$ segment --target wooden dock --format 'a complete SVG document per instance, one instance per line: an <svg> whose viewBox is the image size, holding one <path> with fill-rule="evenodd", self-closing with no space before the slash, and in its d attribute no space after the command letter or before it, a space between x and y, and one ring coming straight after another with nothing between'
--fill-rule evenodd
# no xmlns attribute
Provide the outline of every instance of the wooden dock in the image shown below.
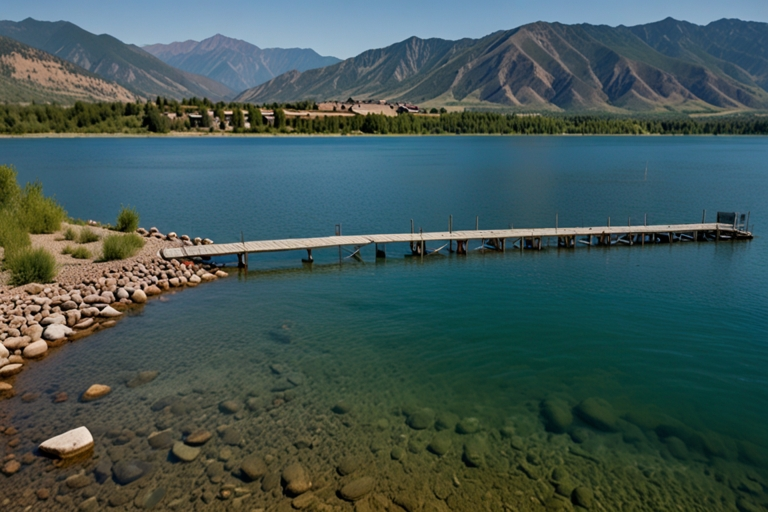
<svg viewBox="0 0 768 512"><path fill-rule="evenodd" d="M661 243L710 242L730 241L751 239L753 235L740 225L722 223L710 223L657 225L544 228L530 229L475 230L416 233L330 236L325 237L251 241L247 242L186 246L164 249L159 253L164 259L205 258L232 255L238 255L241 266L247 266L247 254L303 250L308 252L305 262L312 262L312 250L338 247L341 255L341 247L352 247L351 257L359 257L359 249L374 243L377 258L386 257L386 246L393 243L410 244L410 255L425 257L447 248L451 253L464 254L475 249L504 251L509 250L541 250L545 241L557 239L557 248L573 249L579 246L608 246L617 245L638 246ZM469 241L479 242L479 246L470 248ZM439 247L428 248L426 243L436 243Z"/></svg>

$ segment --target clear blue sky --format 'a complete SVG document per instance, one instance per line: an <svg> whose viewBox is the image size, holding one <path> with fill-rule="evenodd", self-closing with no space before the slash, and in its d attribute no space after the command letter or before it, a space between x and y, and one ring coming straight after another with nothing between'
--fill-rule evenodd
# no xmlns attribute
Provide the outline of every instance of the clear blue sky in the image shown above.
<svg viewBox="0 0 768 512"><path fill-rule="evenodd" d="M108 33L125 42L137 44L166 43L191 39L200 40L218 33L248 41L261 47L310 47L322 54L346 58L371 48L379 48L412 36L457 39L464 37L478 38L497 30L513 28L534 21L620 25L635 25L659 20L669 16L699 24L705 24L721 18L738 18L744 20L768 22L768 0L463 0L376 0L362 1L340 0L287 0L266 2L258 0L121 0L1 0L0 18L18 21L28 17L46 21L68 20L93 33Z"/></svg>

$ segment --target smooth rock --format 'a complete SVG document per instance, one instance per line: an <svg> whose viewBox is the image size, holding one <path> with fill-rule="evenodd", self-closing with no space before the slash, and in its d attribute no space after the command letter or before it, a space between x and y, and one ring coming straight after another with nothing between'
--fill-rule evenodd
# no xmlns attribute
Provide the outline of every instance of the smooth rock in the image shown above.
<svg viewBox="0 0 768 512"><path fill-rule="evenodd" d="M240 432L234 427L227 427L222 433L222 441L226 444L232 446L239 445L242 439Z"/></svg>
<svg viewBox="0 0 768 512"><path fill-rule="evenodd" d="M173 444L172 452L176 457L185 462L190 462L196 459L200 453L201 449L196 447L189 446L182 442L177 442Z"/></svg>
<svg viewBox="0 0 768 512"><path fill-rule="evenodd" d="M9 350L4 346L5 345L0 344L0 359L2 359L7 358L10 354Z"/></svg>
<svg viewBox="0 0 768 512"><path fill-rule="evenodd" d="M18 461L14 460L10 460L5 463L0 471L4 474L8 476L12 475L19 471L21 465Z"/></svg>
<svg viewBox="0 0 768 512"><path fill-rule="evenodd" d="M541 414L545 422L545 427L548 431L556 433L563 433L569 428L573 421L573 416L567 403L558 399L547 399L542 402L541 407Z"/></svg>
<svg viewBox="0 0 768 512"><path fill-rule="evenodd" d="M478 431L479 427L479 421L476 417L463 418L456 426L456 431L460 434L472 434Z"/></svg>
<svg viewBox="0 0 768 512"><path fill-rule="evenodd" d="M159 375L158 371L149 370L145 371L139 372L136 376L126 383L127 388L135 388L148 383L152 381Z"/></svg>
<svg viewBox="0 0 768 512"><path fill-rule="evenodd" d="M82 394L81 399L82 402L87 402L95 400L107 395L111 392L111 387L106 385L98 384L93 384Z"/></svg>
<svg viewBox="0 0 768 512"><path fill-rule="evenodd" d="M340 493L341 497L349 501L356 501L364 497L374 489L375 485L375 480L371 477L362 477L347 484L341 488Z"/></svg>
<svg viewBox="0 0 768 512"><path fill-rule="evenodd" d="M63 339L68 335L72 333L72 329L62 324L52 324L45 328L43 335L43 339L50 341L57 341Z"/></svg>
<svg viewBox="0 0 768 512"><path fill-rule="evenodd" d="M226 414L232 414L236 413L240 410L241 406L239 403L233 400L226 400L228 401L221 402L219 406L220 411Z"/></svg>
<svg viewBox="0 0 768 512"><path fill-rule="evenodd" d="M428 450L435 454L439 456L443 456L451 449L452 445L452 441L450 435L445 431L434 436L427 447Z"/></svg>
<svg viewBox="0 0 768 512"><path fill-rule="evenodd" d="M137 288L133 293L131 296L131 300L136 303L145 303L147 300L147 294L142 290Z"/></svg>
<svg viewBox="0 0 768 512"><path fill-rule="evenodd" d="M66 325L66 319L65 315L58 313L52 314L41 320L40 324L45 327L58 324L62 325Z"/></svg>
<svg viewBox="0 0 768 512"><path fill-rule="evenodd" d="M121 460L114 465L112 469L115 480L119 485L126 485L142 478L151 472L153 468L153 464L138 460Z"/></svg>
<svg viewBox="0 0 768 512"><path fill-rule="evenodd" d="M124 289L126 288L121 288L117 290L116 295L117 299L121 300L124 299L129 299L130 295L127 290Z"/></svg>
<svg viewBox="0 0 768 512"><path fill-rule="evenodd" d="M80 489L89 485L92 483L92 480L87 476L83 474L75 474L77 475L72 475L65 479L65 483L69 488L74 489Z"/></svg>
<svg viewBox="0 0 768 512"><path fill-rule="evenodd" d="M145 495L141 503L142 508L147 509L151 509L153 508L162 501L166 494L166 490L164 488L160 487Z"/></svg>
<svg viewBox="0 0 768 512"><path fill-rule="evenodd" d="M158 286L154 285L149 285L144 291L147 296L153 296L160 295L162 292Z"/></svg>
<svg viewBox="0 0 768 512"><path fill-rule="evenodd" d="M39 445L40 450L47 453L64 459L74 457L84 453L93 448L94 444L93 438L89 430L84 426L82 426L49 439Z"/></svg>
<svg viewBox="0 0 768 512"><path fill-rule="evenodd" d="M171 447L175 442L173 438L172 432L169 430L165 430L161 432L154 432L148 436L147 440L149 444L152 448L156 450L167 449Z"/></svg>
<svg viewBox="0 0 768 512"><path fill-rule="evenodd" d="M583 486L574 488L572 495L572 501L576 504L580 506L588 509L592 507L594 500L594 496L592 490Z"/></svg>
<svg viewBox="0 0 768 512"><path fill-rule="evenodd" d="M212 433L207 430L197 430L188 435L185 440L186 443L193 446L197 446L205 444L212 437Z"/></svg>
<svg viewBox="0 0 768 512"><path fill-rule="evenodd" d="M673 436L669 436L664 441L671 454L676 458L682 460L686 460L690 458L690 454L686 445L680 438Z"/></svg>
<svg viewBox="0 0 768 512"><path fill-rule="evenodd" d="M43 330L44 330L42 326L38 324L32 324L22 329L21 334L24 336L28 336L32 342L38 341L42 338Z"/></svg>
<svg viewBox="0 0 768 512"><path fill-rule="evenodd" d="M483 439L476 437L472 437L465 443L464 448L463 458L466 464L471 467L483 467L485 463L485 455L487 451L487 448Z"/></svg>
<svg viewBox="0 0 768 512"><path fill-rule="evenodd" d="M43 285L36 283L30 283L25 286L24 289L28 294L33 295L37 295L44 291L45 287Z"/></svg>
<svg viewBox="0 0 768 512"><path fill-rule="evenodd" d="M457 424L460 418L455 414L450 412L442 412L437 415L435 423L435 428L438 430L455 430Z"/></svg>
<svg viewBox="0 0 768 512"><path fill-rule="evenodd" d="M122 313L116 310L110 306L104 307L101 311L99 316L109 318L117 317L122 315Z"/></svg>
<svg viewBox="0 0 768 512"><path fill-rule="evenodd" d="M337 466L337 470L341 476L345 476L353 473L362 466L362 460L356 456L350 455L341 459Z"/></svg>
<svg viewBox="0 0 768 512"><path fill-rule="evenodd" d="M4 340L2 344L6 349L11 350L23 349L25 347L31 342L31 338L28 336L19 336L17 337L9 337Z"/></svg>
<svg viewBox="0 0 768 512"><path fill-rule="evenodd" d="M610 404L606 401L600 398L590 397L581 402L576 408L575 411L580 418L587 423L600 430L612 432L617 430L616 425L618 418Z"/></svg>
<svg viewBox="0 0 768 512"><path fill-rule="evenodd" d="M301 494L310 490L312 484L308 474L302 465L298 463L293 463L285 468L282 473L282 478L285 483L285 488L288 493L295 495Z"/></svg>
<svg viewBox="0 0 768 512"><path fill-rule="evenodd" d="M262 458L255 455L248 455L242 462L240 467L242 474L252 481L262 478L267 472L267 468L266 464Z"/></svg>
<svg viewBox="0 0 768 512"><path fill-rule="evenodd" d="M94 324L95 320L92 318L87 318L83 320L74 325L74 328L77 329L82 330L86 329L90 327Z"/></svg>
<svg viewBox="0 0 768 512"><path fill-rule="evenodd" d="M48 344L43 340L38 340L25 347L23 351L23 356L26 358L33 358L40 357L46 353L48 349Z"/></svg>
<svg viewBox="0 0 768 512"><path fill-rule="evenodd" d="M430 428L433 424L435 415L433 410L424 408L426 409L421 409L414 412L407 418L407 423L412 429L419 430Z"/></svg>
<svg viewBox="0 0 768 512"><path fill-rule="evenodd" d="M14 363L12 364L8 364L0 368L0 378L4 378L12 376L17 374L21 372L24 364L18 363Z"/></svg>

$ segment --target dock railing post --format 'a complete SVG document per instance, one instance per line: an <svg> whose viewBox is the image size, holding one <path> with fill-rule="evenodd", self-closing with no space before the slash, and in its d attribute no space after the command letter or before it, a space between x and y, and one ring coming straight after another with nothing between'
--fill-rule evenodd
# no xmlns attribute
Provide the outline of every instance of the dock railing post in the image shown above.
<svg viewBox="0 0 768 512"><path fill-rule="evenodd" d="M704 224L706 219L706 209L703 210L702 219L702 224Z"/></svg>
<svg viewBox="0 0 768 512"><path fill-rule="evenodd" d="M340 223L335 226L335 230L336 236L342 237L342 224ZM342 246L340 245L338 246L339 260L339 264L341 265L343 261L342 254Z"/></svg>
<svg viewBox="0 0 768 512"><path fill-rule="evenodd" d="M452 234L452 215L449 215L449 234ZM453 253L453 249L452 242L453 240L449 238L449 253Z"/></svg>

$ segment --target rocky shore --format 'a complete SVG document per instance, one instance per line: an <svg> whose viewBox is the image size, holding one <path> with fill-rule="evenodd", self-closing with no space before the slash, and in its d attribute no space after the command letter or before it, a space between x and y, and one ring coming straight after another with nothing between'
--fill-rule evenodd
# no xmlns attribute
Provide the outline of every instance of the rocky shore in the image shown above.
<svg viewBox="0 0 768 512"><path fill-rule="evenodd" d="M114 326L126 309L142 303L169 290L195 286L227 276L226 272L217 269L215 265L173 260L167 261L157 256L161 248L213 242L208 239L191 239L185 235L178 237L174 232L164 236L154 227L148 231L140 228L137 232L147 240L139 255L123 260L99 263L92 260L84 262L62 262L61 249L66 242L53 235L44 235L33 238L33 245L46 247L57 256L61 268L56 282L45 285L34 283L14 288L0 284L0 399L14 396L13 377L29 366L32 361L44 357L49 350L81 339L100 330Z"/></svg>

